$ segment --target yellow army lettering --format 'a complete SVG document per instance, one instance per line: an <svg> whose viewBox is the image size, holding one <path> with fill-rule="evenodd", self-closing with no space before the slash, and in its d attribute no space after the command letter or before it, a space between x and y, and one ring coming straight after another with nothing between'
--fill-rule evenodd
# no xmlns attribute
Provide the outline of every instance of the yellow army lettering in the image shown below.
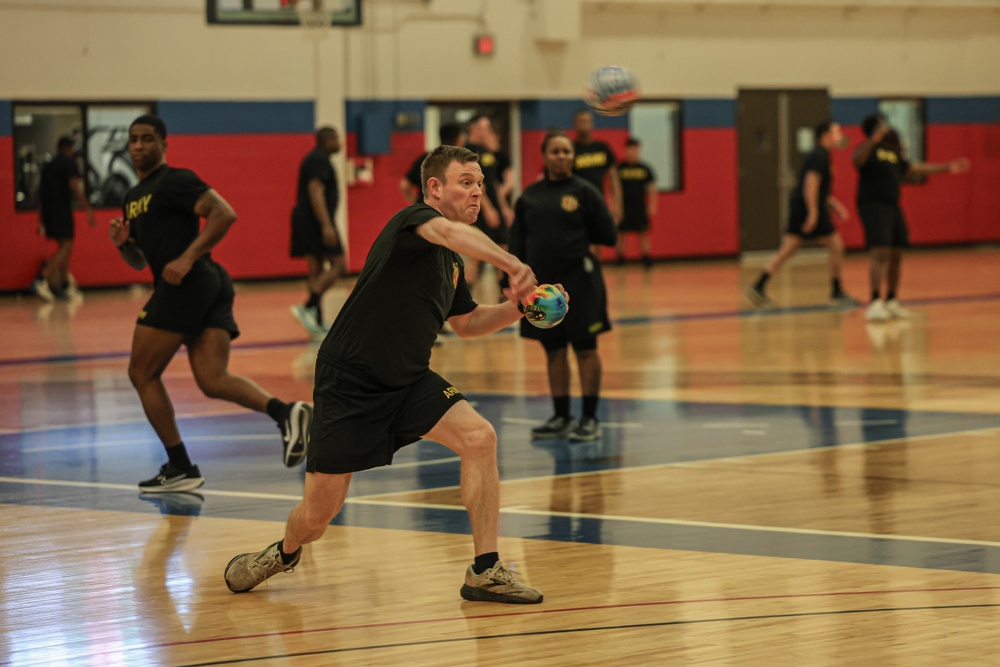
<svg viewBox="0 0 1000 667"><path fill-rule="evenodd" d="M607 163L607 155L601 151L596 153L583 153L576 156L575 163L576 169L585 169L595 167L604 167Z"/></svg>
<svg viewBox="0 0 1000 667"><path fill-rule="evenodd" d="M880 161L893 163L894 164L898 162L898 157L896 153L892 151L879 148L876 154L878 160Z"/></svg>
<svg viewBox="0 0 1000 667"><path fill-rule="evenodd" d="M148 194L136 200L127 203L126 208L127 219L130 221L142 214L148 211L149 203L153 194Z"/></svg>
<svg viewBox="0 0 1000 667"><path fill-rule="evenodd" d="M634 168L622 168L619 170L620 178L624 180L645 180L647 173L645 169L641 167L636 167Z"/></svg>
<svg viewBox="0 0 1000 667"><path fill-rule="evenodd" d="M459 393L456 387L450 386L442 391L446 398L451 398Z"/></svg>

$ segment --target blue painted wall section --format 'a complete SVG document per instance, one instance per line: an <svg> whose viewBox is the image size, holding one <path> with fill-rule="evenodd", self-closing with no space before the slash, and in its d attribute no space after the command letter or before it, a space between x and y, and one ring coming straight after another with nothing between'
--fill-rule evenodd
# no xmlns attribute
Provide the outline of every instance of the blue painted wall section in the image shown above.
<svg viewBox="0 0 1000 667"><path fill-rule="evenodd" d="M311 101L184 101L171 100L157 102L157 112L164 120L171 134L254 134L311 133L315 130L314 105Z"/></svg>

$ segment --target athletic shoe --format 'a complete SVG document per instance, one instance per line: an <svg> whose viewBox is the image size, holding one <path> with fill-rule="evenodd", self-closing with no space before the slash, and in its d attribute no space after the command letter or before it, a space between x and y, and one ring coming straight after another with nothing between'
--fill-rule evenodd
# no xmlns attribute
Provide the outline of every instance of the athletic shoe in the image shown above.
<svg viewBox="0 0 1000 667"><path fill-rule="evenodd" d="M849 294L842 290L840 290L831 294L830 301L830 306L836 306L855 307L861 304L859 301Z"/></svg>
<svg viewBox="0 0 1000 667"><path fill-rule="evenodd" d="M570 418L559 416L554 416L543 424L531 429L531 435L532 439L556 439L565 438L576 425L576 421Z"/></svg>
<svg viewBox="0 0 1000 667"><path fill-rule="evenodd" d="M319 321L317 315L317 309L300 305L291 306L291 313L308 332L314 336L325 335L326 331Z"/></svg>
<svg viewBox="0 0 1000 667"><path fill-rule="evenodd" d="M901 306L897 299L890 299L885 303L885 307L891 317L899 319L908 319L911 315L910 311Z"/></svg>
<svg viewBox="0 0 1000 667"><path fill-rule="evenodd" d="M313 412L312 406L302 401L292 403L287 417L279 423L279 427L281 431L284 448L284 465L290 468L299 465L307 455L310 438L310 430Z"/></svg>
<svg viewBox="0 0 1000 667"><path fill-rule="evenodd" d="M275 574L282 572L292 573L301 556L301 547L295 552L293 560L289 564L284 564L277 541L258 553L244 553L233 558L226 567L224 577L229 589L236 593L247 592Z"/></svg>
<svg viewBox="0 0 1000 667"><path fill-rule="evenodd" d="M601 437L602 433L598 419L594 417L583 417L580 422L579 426L569 433L569 440L578 442L598 440Z"/></svg>
<svg viewBox="0 0 1000 667"><path fill-rule="evenodd" d="M531 604L543 602L543 594L538 590L518 581L502 562L498 561L494 566L486 570L481 574L476 574L472 565L468 567L465 577L465 582L460 592L463 599L471 601L482 601L515 604Z"/></svg>
<svg viewBox="0 0 1000 667"><path fill-rule="evenodd" d="M768 298L764 292L755 285L751 285L746 288L745 293L754 305L758 307L765 308L772 306L772 301Z"/></svg>
<svg viewBox="0 0 1000 667"><path fill-rule="evenodd" d="M144 501L149 502L159 508L160 513L164 515L199 516L205 498L201 494L190 492L167 492L155 494L140 493L139 498Z"/></svg>
<svg viewBox="0 0 1000 667"><path fill-rule="evenodd" d="M138 487L144 493L159 493L192 491L204 485L204 480L197 465L193 465L188 471L183 471L169 462L161 466L159 473L151 479L139 482Z"/></svg>
<svg viewBox="0 0 1000 667"><path fill-rule="evenodd" d="M50 303L54 302L56 298L46 280L42 279L37 279L32 283L31 288L32 292L41 298L45 301Z"/></svg>
<svg viewBox="0 0 1000 667"><path fill-rule="evenodd" d="M887 308L885 302L880 299L871 302L866 309L865 316L868 321L875 322L883 322L888 320L891 316L890 312Z"/></svg>

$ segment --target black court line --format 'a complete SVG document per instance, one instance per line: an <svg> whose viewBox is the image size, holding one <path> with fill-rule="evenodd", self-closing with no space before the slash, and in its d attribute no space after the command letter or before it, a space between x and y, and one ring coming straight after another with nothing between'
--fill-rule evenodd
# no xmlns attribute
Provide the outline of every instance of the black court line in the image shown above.
<svg viewBox="0 0 1000 667"><path fill-rule="evenodd" d="M613 325L626 326L657 323L749 318L839 312L848 312L860 308L856 306L832 306L819 304L761 309L749 309L628 317L613 319ZM129 358L130 351L122 350L78 355L58 355L0 359L0 367L40 364L51 364ZM962 295L905 300L905 305L941 305L1000 300L1000 292L978 295ZM318 345L318 341L306 339L292 339L244 344L233 344L232 351L264 349ZM501 331L514 332L515 327L508 327Z"/></svg>
<svg viewBox="0 0 1000 667"><path fill-rule="evenodd" d="M1000 603L993 604L945 605L859 609L727 617L606 626L500 634L408 642L402 642L303 652L187 664L180 667L207 667L255 662L260 661L388 649L437 645L484 640L522 638L611 631L659 628L709 623L725 623L860 614L891 613L913 611L934 611L988 608L1000 608Z"/></svg>

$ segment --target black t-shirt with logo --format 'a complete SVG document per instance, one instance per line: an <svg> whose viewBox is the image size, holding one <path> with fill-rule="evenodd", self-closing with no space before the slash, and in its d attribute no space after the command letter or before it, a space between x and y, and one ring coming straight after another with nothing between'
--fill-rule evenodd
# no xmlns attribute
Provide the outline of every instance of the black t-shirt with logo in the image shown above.
<svg viewBox="0 0 1000 667"><path fill-rule="evenodd" d="M599 192L604 193L604 179L607 172L616 162L615 155L607 143L595 140L587 144L583 144L577 141L573 142L575 155L574 162L574 173L588 181L597 188Z"/></svg>
<svg viewBox="0 0 1000 667"><path fill-rule="evenodd" d="M57 153L52 160L44 165L41 171L39 189L39 199L42 217L46 220L53 221L57 219L72 219L72 201L73 197L70 182L72 178L81 176L76 159L63 153Z"/></svg>
<svg viewBox="0 0 1000 667"><path fill-rule="evenodd" d="M874 147L865 163L857 169L859 175L857 197L857 203L876 202L894 204L899 202L901 185L905 176L909 169L910 163L883 142Z"/></svg>
<svg viewBox="0 0 1000 667"><path fill-rule="evenodd" d="M200 232L200 218L194 211L196 202L210 187L190 170L171 167L165 164L150 173L126 193L123 206L123 215L130 224L130 233L143 253L154 277L154 284L159 284L164 266L179 256L191 245ZM212 260L207 252L192 267L193 273Z"/></svg>
<svg viewBox="0 0 1000 667"><path fill-rule="evenodd" d="M466 148L476 153L479 157L479 164L482 170L484 178L484 185L486 194L495 208L499 211L498 193L497 190L499 178L499 165L496 154L485 147L477 144L467 144ZM482 206L477 223L478 227L484 225L484 216Z"/></svg>
<svg viewBox="0 0 1000 667"><path fill-rule="evenodd" d="M336 172L332 164L328 153L317 147L308 153L300 163L297 192L297 207L319 225L319 220L315 218L309 193L309 182L314 179L318 179L323 185L326 203L331 220L334 219L338 204L339 196L339 191Z"/></svg>
<svg viewBox="0 0 1000 667"><path fill-rule="evenodd" d="M563 273L580 265L580 260L588 255L592 244L613 245L617 238L617 231L612 217L602 195L592 185L577 176L561 180L545 179L529 185L515 203L515 219L511 235L510 251L531 267L540 283L560 281Z"/></svg>
<svg viewBox="0 0 1000 667"><path fill-rule="evenodd" d="M803 191L804 182L808 173L813 172L819 174L821 179L818 196L819 216L819 221L826 221L830 219L829 209L826 203L829 196L832 182L832 175L829 152L823 146L816 146L806 157L799 174L797 184L791 193L789 199L789 217L796 222L804 222L808 216L808 210Z"/></svg>
<svg viewBox="0 0 1000 667"><path fill-rule="evenodd" d="M356 284L320 348L319 355L323 360L346 369L390 390L410 385L428 369L434 341L447 317L470 313L476 306L464 277L464 265L460 256L448 248L428 242L416 233L416 228L441 214L427 204L417 203L402 209L389 220L374 242Z"/></svg>
<svg viewBox="0 0 1000 667"><path fill-rule="evenodd" d="M647 222L647 190L649 184L655 182L655 174L650 166L640 162L634 163L623 162L618 165L619 176L621 181L624 213L624 219L630 221Z"/></svg>

